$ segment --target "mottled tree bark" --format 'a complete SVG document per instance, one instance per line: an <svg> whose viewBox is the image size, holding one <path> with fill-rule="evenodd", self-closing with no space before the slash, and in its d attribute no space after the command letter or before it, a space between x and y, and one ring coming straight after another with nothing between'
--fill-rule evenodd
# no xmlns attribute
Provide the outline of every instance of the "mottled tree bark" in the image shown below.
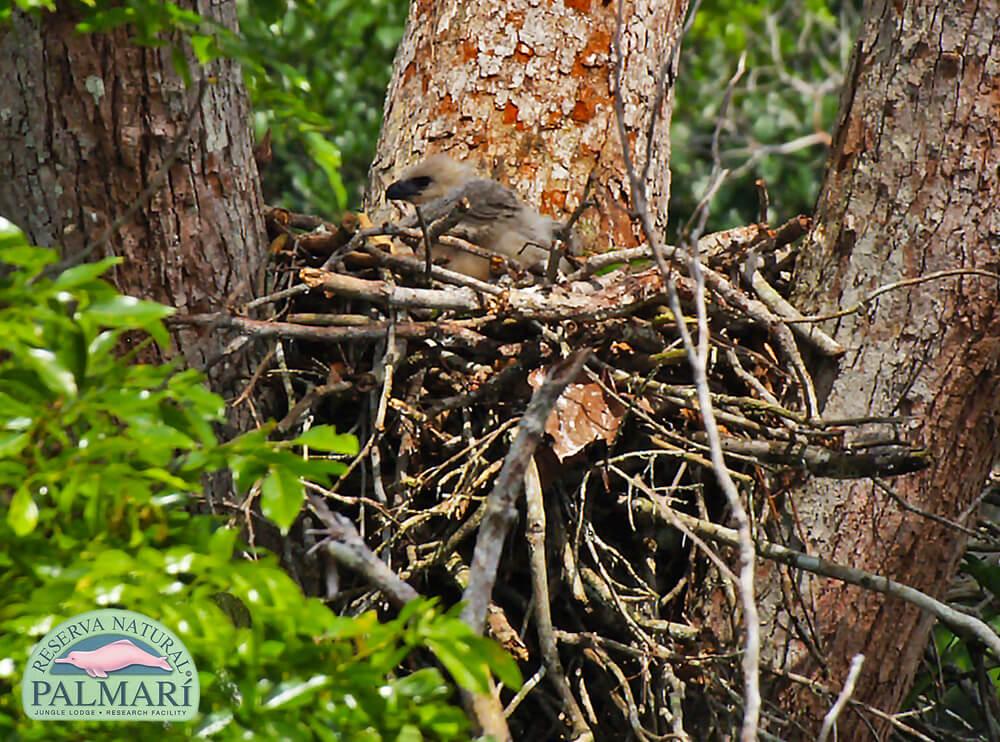
<svg viewBox="0 0 1000 742"><path fill-rule="evenodd" d="M586 252L629 246L641 241L629 215L628 190L613 105L614 58L611 49L616 26L617 2L594 0L492 0L470 4L461 0L418 0L411 3L406 33L397 53L376 159L370 173L368 205L380 217L391 213L382 206L383 191L403 167L439 150L476 163L481 171L513 186L526 200L558 219L565 219L581 201L589 174L594 173L596 207L578 223L577 242ZM625 61L622 87L629 134L640 168L646 160L646 131L659 68L676 44L687 2L626 1L622 45ZM666 227L669 190L669 142L670 96L665 97L652 147L649 187L651 208L660 227Z"/></svg>
<svg viewBox="0 0 1000 742"><path fill-rule="evenodd" d="M102 239L110 225L135 210L90 259L111 254L125 258L112 276L120 291L162 302L185 312L211 312L249 299L266 255L258 177L252 154L248 101L237 64L222 60L202 69L192 61L193 86L187 89L171 63L169 48L141 48L130 43L128 28L105 34L77 35L73 12L66 7L36 17L15 13L11 28L0 41L0 176L0 213L21 227L35 244L60 247L64 256L77 255ZM228 338L214 329L178 332L175 341L188 363L198 369L220 354ZM180 4L235 29L236 3L192 0ZM232 395L243 370L219 364L209 370L215 390ZM199 79L213 77L198 101ZM144 191L154 191L135 208Z"/></svg>
<svg viewBox="0 0 1000 742"><path fill-rule="evenodd" d="M974 268L996 271L1000 262L1000 54L1000 4L993 2L871 1L867 3L824 186L818 205L816 227L803 251L797 273L798 305L821 313L849 306L880 285L945 269ZM823 370L827 392L824 417L915 415L902 435L933 452L935 466L923 473L890 482L897 494L914 506L959 521L977 496L1000 449L1000 321L996 281L975 275L934 281L883 295L864 314L845 317L825 325L849 350L837 368ZM792 574L804 597L804 610L772 564L760 598L768 620L762 630L772 663L816 678L839 690L853 655L862 651L868 658L854 697L889 711L895 711L910 685L932 623L910 605L833 581ZM804 540L810 553L886 575L940 598L955 573L965 540L960 533L901 509L867 480L848 483L816 479L794 495L800 522L793 532ZM828 706L792 686L784 699L786 709L814 724ZM858 717L847 713L841 720L840 739L862 739L868 736ZM782 601L793 604L794 625ZM827 664L819 667L810 642Z"/></svg>

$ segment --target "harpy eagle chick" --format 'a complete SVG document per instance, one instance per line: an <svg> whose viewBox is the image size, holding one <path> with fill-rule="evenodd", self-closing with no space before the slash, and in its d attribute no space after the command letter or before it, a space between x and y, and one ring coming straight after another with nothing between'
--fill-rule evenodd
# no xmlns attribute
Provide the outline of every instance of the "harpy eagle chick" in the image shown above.
<svg viewBox="0 0 1000 742"><path fill-rule="evenodd" d="M405 170L398 181L387 187L386 197L391 200L403 200L424 208L425 213L433 213L435 203L461 190L469 207L462 215L458 227L466 231L474 242L511 259L525 268L543 274L560 223L540 214L520 200L514 192L496 181L481 177L468 165L443 154L436 154ZM489 261L480 257L438 245L435 250L449 259L449 268L483 280L490 280ZM565 261L561 261L562 270L567 271L572 267Z"/></svg>

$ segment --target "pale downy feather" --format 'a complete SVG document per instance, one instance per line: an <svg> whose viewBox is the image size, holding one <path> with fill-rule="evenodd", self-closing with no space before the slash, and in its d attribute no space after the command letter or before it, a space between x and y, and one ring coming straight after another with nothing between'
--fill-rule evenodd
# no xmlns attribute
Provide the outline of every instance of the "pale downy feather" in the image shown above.
<svg viewBox="0 0 1000 742"><path fill-rule="evenodd" d="M459 224L477 244L510 258L522 266L536 271L544 269L559 223L539 213L521 201L512 190L491 179L479 177L470 166L443 154L436 154L405 170L399 180L386 190L387 197L394 200L405 200L420 206L430 220L450 210L451 196L461 194L468 206ZM445 250L440 245L434 249L450 259L450 268L483 279L489 278L489 261L458 251ZM570 266L564 262L564 271Z"/></svg>

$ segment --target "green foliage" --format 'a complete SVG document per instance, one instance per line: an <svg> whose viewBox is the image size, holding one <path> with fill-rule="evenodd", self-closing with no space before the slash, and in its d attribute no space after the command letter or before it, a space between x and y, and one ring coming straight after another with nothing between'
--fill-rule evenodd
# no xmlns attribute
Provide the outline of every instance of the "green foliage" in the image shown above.
<svg viewBox="0 0 1000 742"><path fill-rule="evenodd" d="M904 707L911 714L907 722L936 739L993 739L998 716L987 708L1000 698L1000 662L986 651L979 643L953 633L946 625L935 625L925 656L923 667L916 677ZM961 571L975 582L966 584L961 597L952 601L961 609L974 612L1000 634L1000 569L994 554L982 559L967 551ZM991 506L986 513L996 511Z"/></svg>
<svg viewBox="0 0 1000 742"><path fill-rule="evenodd" d="M349 206L357 207L374 151L394 52L402 36L408 4L407 0L373 0L363 3L346 0L319 0L292 3L281 0L258 2L240 1L241 32L256 61L243 60L245 76L253 103L258 141L270 127L273 138L274 161L262 177L268 202L328 216Z"/></svg>
<svg viewBox="0 0 1000 742"><path fill-rule="evenodd" d="M99 278L117 259L75 267L50 280L42 272L56 254L25 245L19 236L0 234L0 542L6 546L0 553L0 736L28 739L118 739L123 727L111 723L58 724L27 721L19 711L19 676L33 644L56 622L96 607L119 606L151 615L178 633L199 664L203 714L194 724L165 726L158 732L171 737L186 737L194 730L224 738L383 740L469 738L464 715L452 704L453 690L440 671L430 666L404 675L398 665L416 649L429 650L462 686L483 691L490 670L512 686L519 683L516 665L493 643L472 633L452 612L443 614L429 601L413 601L394 620L380 624L373 612L352 619L334 616L319 600L305 598L271 555L250 553L233 530L214 517L192 514L191 501L199 496L205 475L229 467L239 490L249 492L259 482L264 513L287 529L303 504L303 477L321 481L344 466L334 458L304 459L302 447L332 454L355 454L358 442L327 427L314 428L293 441L269 442L266 427L221 444L213 430L223 413L223 400L205 389L199 373L130 362L140 347L169 340L161 321L171 309L122 296Z"/></svg>
<svg viewBox="0 0 1000 742"><path fill-rule="evenodd" d="M847 64L860 6L859 0L810 0L801 4L768 0L750 3L733 0L704 0L683 46L671 135L672 159L671 229L677 231L693 212L709 183L712 166L712 139L727 86L743 51L747 54L746 73L736 87L720 135L721 165L733 171L713 201L709 229L722 229L757 221L758 201L753 182L762 177L771 192L771 222L779 222L800 213L812 214L828 149L819 142L783 154L773 149L817 133L832 132L843 72Z"/></svg>

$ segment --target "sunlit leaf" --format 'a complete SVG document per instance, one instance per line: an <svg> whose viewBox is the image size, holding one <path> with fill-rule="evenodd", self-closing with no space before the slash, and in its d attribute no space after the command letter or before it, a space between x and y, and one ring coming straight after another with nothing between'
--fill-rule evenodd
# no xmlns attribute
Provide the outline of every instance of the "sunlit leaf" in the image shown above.
<svg viewBox="0 0 1000 742"><path fill-rule="evenodd" d="M358 440L355 436L348 434L338 434L333 426L324 425L314 427L294 439L293 443L323 451L348 455L357 455L359 448Z"/></svg>
<svg viewBox="0 0 1000 742"><path fill-rule="evenodd" d="M284 469L276 469L272 468L263 481L261 489L261 507L264 515L278 525L282 532L286 533L294 522L302 506L304 498L304 487L298 477Z"/></svg>
<svg viewBox="0 0 1000 742"><path fill-rule="evenodd" d="M39 514L38 506L25 487L20 487L12 498L7 515L7 521L17 536L25 536L34 530L38 522Z"/></svg>

